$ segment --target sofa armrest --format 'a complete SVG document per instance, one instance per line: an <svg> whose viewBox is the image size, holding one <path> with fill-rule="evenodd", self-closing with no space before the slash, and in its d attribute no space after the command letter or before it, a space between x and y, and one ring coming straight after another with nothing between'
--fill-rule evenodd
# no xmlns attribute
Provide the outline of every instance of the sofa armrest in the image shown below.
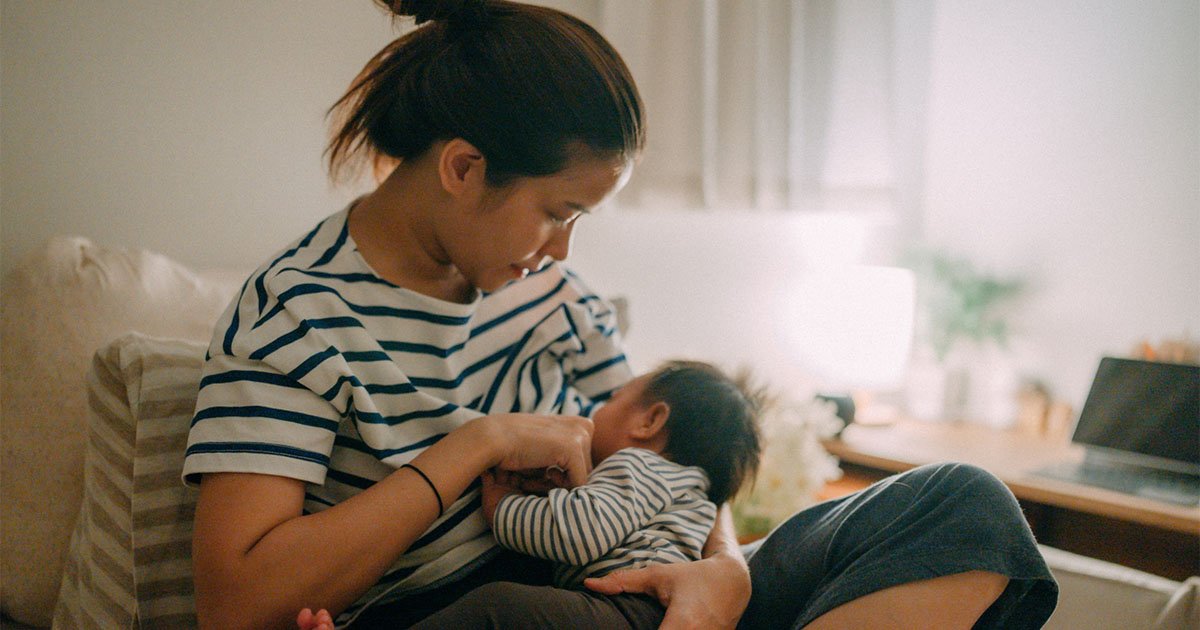
<svg viewBox="0 0 1200 630"><path fill-rule="evenodd" d="M1189 630L1200 626L1200 606L1196 605L1200 592L1200 578L1192 578L1182 583L1123 566L1068 552L1043 545L1040 550L1059 584L1060 594L1057 608L1044 627L1048 629L1070 629L1141 628L1161 630Z"/></svg>

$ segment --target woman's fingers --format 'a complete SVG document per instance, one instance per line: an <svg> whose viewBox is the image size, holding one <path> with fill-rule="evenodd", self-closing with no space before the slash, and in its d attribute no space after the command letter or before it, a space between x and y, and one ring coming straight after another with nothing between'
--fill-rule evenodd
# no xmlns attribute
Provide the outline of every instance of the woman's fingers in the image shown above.
<svg viewBox="0 0 1200 630"><path fill-rule="evenodd" d="M585 482L591 467L590 457L592 425L590 420L577 416L542 416L530 414L507 414L496 418L500 425L507 444L505 456L500 460L498 467L505 470L545 469L555 467L562 469L570 482L575 485Z"/></svg>
<svg viewBox="0 0 1200 630"><path fill-rule="evenodd" d="M657 576L652 567L633 570L620 570L609 573L602 577L585 579L584 584L590 590L607 595L615 595L623 593L638 593L645 594L658 599L665 605L670 601L659 596Z"/></svg>
<svg viewBox="0 0 1200 630"><path fill-rule="evenodd" d="M576 416L571 418L578 430L582 433L583 437L576 440L576 448L572 452L573 459L565 468L565 472L571 487L582 485L586 482L593 466L591 459L591 443L594 426L591 420L584 417Z"/></svg>
<svg viewBox="0 0 1200 630"><path fill-rule="evenodd" d="M733 628L744 610L750 595L748 577L743 564L730 565L718 555L700 561L652 565L641 569L615 571L602 577L585 579L584 584L590 590L609 595L624 593L642 593L655 598L667 608L660 630L673 630L677 628ZM745 588L737 587L744 580Z"/></svg>
<svg viewBox="0 0 1200 630"><path fill-rule="evenodd" d="M585 484L591 469L590 452L590 441L585 450L572 453L572 459L565 468L565 472L569 487L576 487Z"/></svg>

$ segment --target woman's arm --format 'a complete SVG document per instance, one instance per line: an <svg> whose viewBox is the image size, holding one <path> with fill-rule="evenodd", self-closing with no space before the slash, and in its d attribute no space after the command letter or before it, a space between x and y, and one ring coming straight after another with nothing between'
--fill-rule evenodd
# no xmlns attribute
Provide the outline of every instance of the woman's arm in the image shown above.
<svg viewBox="0 0 1200 630"><path fill-rule="evenodd" d="M400 469L357 495L322 512L302 516L305 484L298 480L260 474L218 473L204 475L196 513L193 549L198 620L203 628L250 628L293 627L298 609L324 607L336 615L365 593L438 516L437 498L424 480L412 470ZM477 419L454 431L423 452L412 462L430 478L447 504L457 498L482 471L493 466L509 469L559 466L580 483L587 475L591 424L585 419L508 414Z"/></svg>
<svg viewBox="0 0 1200 630"><path fill-rule="evenodd" d="M657 598L667 609L661 628L734 628L748 603L752 591L748 567L737 544L731 514L727 504L719 509L716 523L705 544L703 559L695 562L653 565L642 569L614 572L603 577L586 579L584 586L605 594L643 593Z"/></svg>

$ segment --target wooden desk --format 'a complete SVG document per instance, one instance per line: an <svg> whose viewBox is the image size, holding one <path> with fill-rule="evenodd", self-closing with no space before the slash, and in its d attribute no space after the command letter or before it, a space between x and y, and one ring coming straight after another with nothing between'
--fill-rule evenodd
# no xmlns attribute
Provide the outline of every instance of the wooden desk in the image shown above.
<svg viewBox="0 0 1200 630"><path fill-rule="evenodd" d="M1112 561L1177 580L1200 574L1200 507L1186 507L1094 487L1034 476L1033 470L1058 462L1083 460L1082 446L1054 443L1012 431L1002 431L968 423L931 423L903 420L886 426L850 425L839 438L825 442L826 449L841 460L846 479L831 488L833 494L854 490L874 480L924 464L945 461L958 461L984 467L1005 482L1020 502L1039 542L1073 552Z"/></svg>

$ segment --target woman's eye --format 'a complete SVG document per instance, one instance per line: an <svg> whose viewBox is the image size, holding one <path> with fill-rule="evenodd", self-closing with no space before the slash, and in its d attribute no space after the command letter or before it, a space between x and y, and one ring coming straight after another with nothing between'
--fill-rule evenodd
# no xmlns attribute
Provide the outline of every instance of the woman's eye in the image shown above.
<svg viewBox="0 0 1200 630"><path fill-rule="evenodd" d="M549 222L556 227L564 227L571 223L580 216L581 213L577 212L573 212L567 217L563 217L552 211L548 211L547 214Z"/></svg>

